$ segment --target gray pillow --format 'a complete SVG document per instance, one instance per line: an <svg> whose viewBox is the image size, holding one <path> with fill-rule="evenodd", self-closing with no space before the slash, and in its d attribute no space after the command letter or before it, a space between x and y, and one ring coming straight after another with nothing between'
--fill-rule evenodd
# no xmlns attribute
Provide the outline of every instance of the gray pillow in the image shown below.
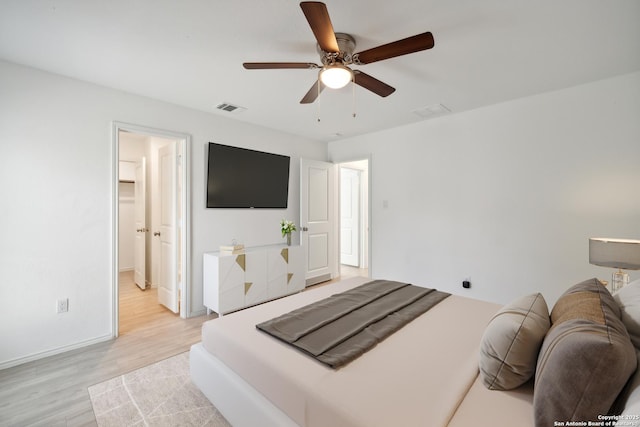
<svg viewBox="0 0 640 427"><path fill-rule="evenodd" d="M541 344L550 326L548 307L543 297L539 292L518 299L506 305L492 318L484 332L481 343L479 368L482 381L487 388L494 390L507 390L516 388L528 381L535 373L536 363Z"/></svg>
<svg viewBox="0 0 640 427"><path fill-rule="evenodd" d="M556 421L598 421L598 415L607 414L619 393L636 368L637 362L634 348L625 327L620 318L620 310L610 293L597 279L591 279L573 286L562 295L551 312L551 328L544 340L538 359L534 390L534 416L536 426L551 426Z"/></svg>

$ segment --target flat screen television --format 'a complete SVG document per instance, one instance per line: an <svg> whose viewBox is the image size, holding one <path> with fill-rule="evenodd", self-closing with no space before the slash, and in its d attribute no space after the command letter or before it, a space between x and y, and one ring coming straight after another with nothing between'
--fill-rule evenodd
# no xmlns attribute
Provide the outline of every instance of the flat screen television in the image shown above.
<svg viewBox="0 0 640 427"><path fill-rule="evenodd" d="M290 157L242 148L213 143L209 143L208 152L207 194L206 201L207 208L287 208L288 198Z"/></svg>

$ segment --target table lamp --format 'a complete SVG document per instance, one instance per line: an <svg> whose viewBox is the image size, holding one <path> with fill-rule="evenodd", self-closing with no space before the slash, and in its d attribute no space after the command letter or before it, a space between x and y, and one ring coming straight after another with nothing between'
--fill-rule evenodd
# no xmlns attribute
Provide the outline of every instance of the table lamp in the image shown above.
<svg viewBox="0 0 640 427"><path fill-rule="evenodd" d="M640 270L640 240L605 238L589 238L589 260L590 264L619 269L612 276L611 291L612 293L617 291L625 285L629 283L629 275L621 270Z"/></svg>

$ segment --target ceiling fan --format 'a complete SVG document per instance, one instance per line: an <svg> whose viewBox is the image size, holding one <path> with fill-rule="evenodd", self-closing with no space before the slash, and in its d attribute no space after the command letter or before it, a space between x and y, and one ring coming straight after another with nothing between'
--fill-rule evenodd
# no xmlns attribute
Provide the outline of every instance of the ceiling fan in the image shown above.
<svg viewBox="0 0 640 427"><path fill-rule="evenodd" d="M322 64L298 62L247 62L243 63L244 68L249 70L262 69L319 69L319 78L299 103L305 104L314 102L322 90L326 87L337 89L346 86L350 81L382 97L386 97L395 91L393 87L359 70L350 69L349 65L363 65L432 48L434 47L433 34L427 32L386 44L353 54L355 46L355 39L348 34L334 32L327 8L324 3L307 1L299 3L317 41L317 48Z"/></svg>

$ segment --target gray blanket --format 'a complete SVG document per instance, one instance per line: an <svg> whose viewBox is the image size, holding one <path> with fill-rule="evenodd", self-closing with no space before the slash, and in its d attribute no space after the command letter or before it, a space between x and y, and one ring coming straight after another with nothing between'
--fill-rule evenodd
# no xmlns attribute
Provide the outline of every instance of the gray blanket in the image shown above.
<svg viewBox="0 0 640 427"><path fill-rule="evenodd" d="M393 281L376 280L306 306L265 322L256 325L257 328L293 346L332 368L337 368L348 363L372 348L378 343L450 295L436 290Z"/></svg>

